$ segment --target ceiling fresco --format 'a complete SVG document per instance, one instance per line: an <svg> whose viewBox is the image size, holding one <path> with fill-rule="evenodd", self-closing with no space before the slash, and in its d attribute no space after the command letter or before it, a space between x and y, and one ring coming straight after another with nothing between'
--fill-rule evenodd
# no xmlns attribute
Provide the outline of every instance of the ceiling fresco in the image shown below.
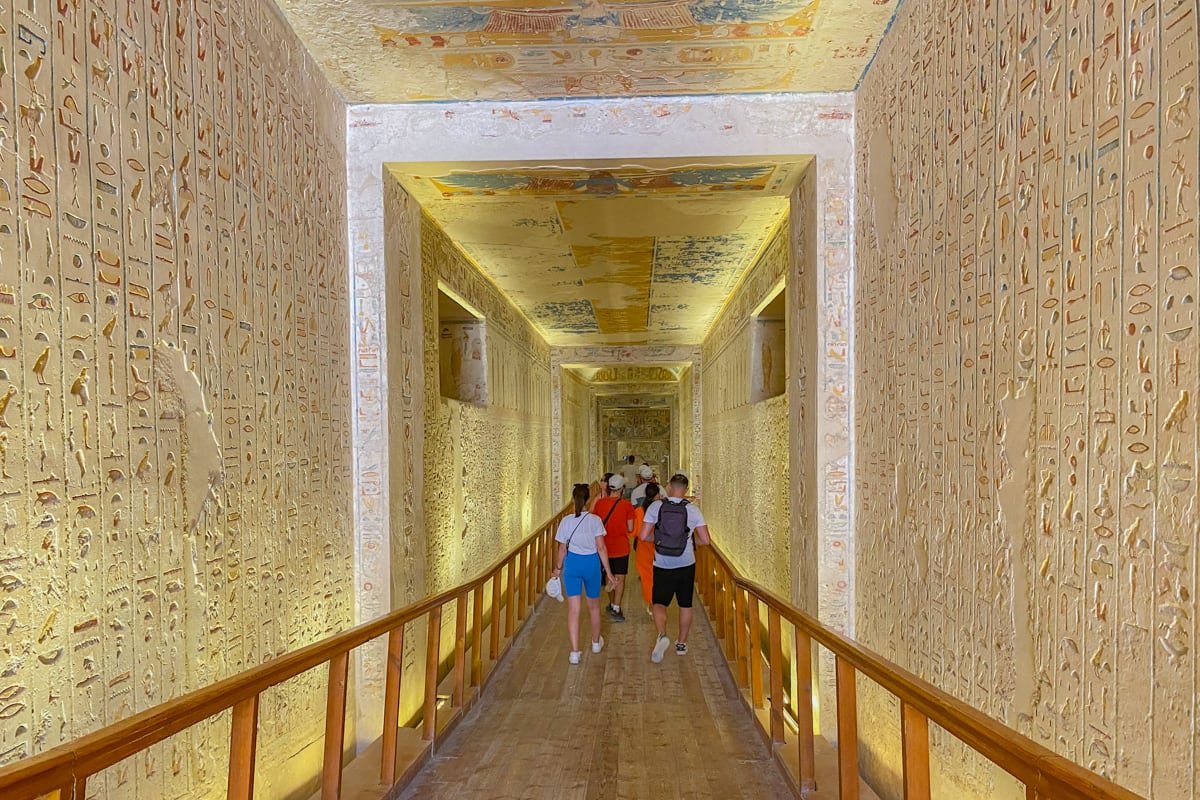
<svg viewBox="0 0 1200 800"><path fill-rule="evenodd" d="M897 0L500 0L478 3L432 0L278 0L290 23L349 102L376 103L456 100L526 100L572 97L619 97L686 94L841 91L854 88L893 15Z"/></svg>
<svg viewBox="0 0 1200 800"><path fill-rule="evenodd" d="M609 366L587 365L562 365L584 380L593 383L676 383L689 365L683 364L675 366L658 365L652 366L637 366L629 365Z"/></svg>
<svg viewBox="0 0 1200 800"><path fill-rule="evenodd" d="M455 243L524 313L552 346L698 344L737 283L787 215L789 194L811 158L796 157L779 161L722 159L720 163L656 160L633 166L601 161L568 164L556 167L488 164L394 164L388 168Z"/></svg>

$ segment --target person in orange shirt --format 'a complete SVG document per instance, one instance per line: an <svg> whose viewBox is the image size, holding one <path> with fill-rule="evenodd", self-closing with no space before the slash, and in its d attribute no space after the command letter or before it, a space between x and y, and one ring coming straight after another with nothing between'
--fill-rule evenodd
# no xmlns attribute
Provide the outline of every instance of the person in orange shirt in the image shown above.
<svg viewBox="0 0 1200 800"><path fill-rule="evenodd" d="M652 593L655 550L653 541L634 541L636 550L635 565L641 581L643 598L647 614L652 616L653 597ZM643 524L646 510L655 500L659 499L660 488L657 483L652 482L644 485L644 493L642 501L634 509L634 531L639 532Z"/></svg>
<svg viewBox="0 0 1200 800"><path fill-rule="evenodd" d="M615 473L605 472L600 480L599 485L598 496L590 498L586 510L593 514L595 505L602 499L615 494L609 490L609 482Z"/></svg>
<svg viewBox="0 0 1200 800"><path fill-rule="evenodd" d="M625 578L628 571L630 550L630 536L633 531L633 505L621 496L625 481L621 475L615 474L609 477L607 483L609 490L607 496L596 499L591 512L602 519L606 532L605 542L611 569L610 603L607 609L612 622L624 622L625 618L621 609Z"/></svg>

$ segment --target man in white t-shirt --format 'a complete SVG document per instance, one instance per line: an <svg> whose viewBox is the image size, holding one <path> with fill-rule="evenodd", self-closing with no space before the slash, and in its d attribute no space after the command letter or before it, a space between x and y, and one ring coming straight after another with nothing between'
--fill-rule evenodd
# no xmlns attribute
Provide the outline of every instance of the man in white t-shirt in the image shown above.
<svg viewBox="0 0 1200 800"><path fill-rule="evenodd" d="M637 486L632 491L630 497L632 504L636 507L644 501L646 492L646 487L649 483L654 482L655 475L653 470L650 466L643 464L638 472Z"/></svg>
<svg viewBox="0 0 1200 800"><path fill-rule="evenodd" d="M635 456L629 454L618 470L624 481L624 489L621 496L628 498L630 490L634 486L637 481L638 475L638 470L635 464Z"/></svg>
<svg viewBox="0 0 1200 800"><path fill-rule="evenodd" d="M682 656L687 654L687 639L693 616L692 610L696 567L694 547L709 545L711 541L707 526L700 509L686 500L689 481L681 472L669 478L666 500L654 501L647 510L639 536L641 541L655 541L654 577L652 590L653 614L658 634L651 656L653 663L660 663L670 644L666 631L666 609L674 599L680 607L680 632L675 644L676 655ZM664 511L664 502L675 506Z"/></svg>

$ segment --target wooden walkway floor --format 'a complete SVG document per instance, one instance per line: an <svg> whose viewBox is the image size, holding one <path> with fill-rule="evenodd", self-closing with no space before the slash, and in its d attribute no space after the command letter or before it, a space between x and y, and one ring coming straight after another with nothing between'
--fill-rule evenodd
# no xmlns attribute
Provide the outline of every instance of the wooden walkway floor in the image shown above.
<svg viewBox="0 0 1200 800"><path fill-rule="evenodd" d="M661 665L650 663L654 634L653 622L642 607L636 575L631 575L626 591L626 624L602 623L606 649L596 656L585 643L582 665L568 666L565 604L544 600L478 704L401 797L414 800L487 798L491 800L645 800L729 798L768 800L793 797L729 678L710 625L698 605L687 656L677 657L671 647ZM674 637L678 624L673 614L667 631ZM589 639L585 612L580 639Z"/></svg>

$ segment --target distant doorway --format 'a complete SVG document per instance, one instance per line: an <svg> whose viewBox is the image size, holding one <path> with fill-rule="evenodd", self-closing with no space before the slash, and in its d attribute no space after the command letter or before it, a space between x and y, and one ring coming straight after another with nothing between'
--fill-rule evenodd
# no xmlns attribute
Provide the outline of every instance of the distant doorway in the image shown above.
<svg viewBox="0 0 1200 800"><path fill-rule="evenodd" d="M605 469L610 470L628 455L634 455L636 464L649 463L656 471L660 478L671 475L675 460L672 446L673 436L673 413L670 406L631 408L625 407L602 408L600 424Z"/></svg>

